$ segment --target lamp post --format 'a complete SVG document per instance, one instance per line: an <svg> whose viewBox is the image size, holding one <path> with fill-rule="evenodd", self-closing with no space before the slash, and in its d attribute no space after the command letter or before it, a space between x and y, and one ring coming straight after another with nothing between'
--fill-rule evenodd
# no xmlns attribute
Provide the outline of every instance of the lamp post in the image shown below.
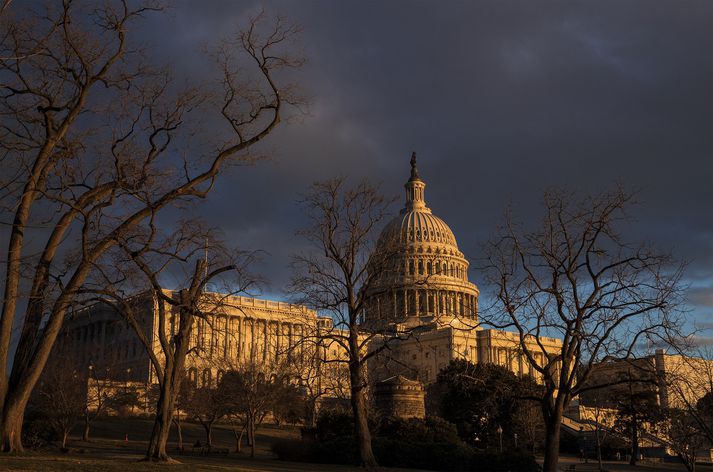
<svg viewBox="0 0 713 472"><path fill-rule="evenodd" d="M518 444L518 434L516 433L514 433L514 445L516 450L517 450Z"/></svg>
<svg viewBox="0 0 713 472"><path fill-rule="evenodd" d="M501 426L499 424L498 427L496 431L499 437L499 450L502 455L503 449L503 445L502 438L503 430Z"/></svg>

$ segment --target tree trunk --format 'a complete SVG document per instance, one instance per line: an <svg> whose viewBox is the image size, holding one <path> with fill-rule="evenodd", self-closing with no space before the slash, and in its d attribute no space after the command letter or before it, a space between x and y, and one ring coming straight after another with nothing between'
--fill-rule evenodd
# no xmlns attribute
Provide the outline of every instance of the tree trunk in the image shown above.
<svg viewBox="0 0 713 472"><path fill-rule="evenodd" d="M603 471L602 459L601 450L601 445L600 430L598 425L597 425L595 430L596 436L597 457L598 463L598 470L601 472ZM597 424L598 422L598 417L597 419Z"/></svg>
<svg viewBox="0 0 713 472"><path fill-rule="evenodd" d="M206 444L208 447L212 447L212 428L213 424L212 422L208 422L203 424L206 434Z"/></svg>
<svg viewBox="0 0 713 472"><path fill-rule="evenodd" d="M69 432L68 430L64 430L63 432L62 439L61 447L63 450L66 449L66 445Z"/></svg>
<svg viewBox="0 0 713 472"><path fill-rule="evenodd" d="M24 411L24 407L20 407L16 403L6 404L3 410L2 422L0 432L0 438L3 452L19 453L24 451L21 440ZM8 399L11 397L8 394Z"/></svg>
<svg viewBox="0 0 713 472"><path fill-rule="evenodd" d="M558 472L558 465L560 441L560 432L562 416L562 409L555 407L555 412L549 414L545 416L546 420L546 426L545 445L543 465L543 472Z"/></svg>
<svg viewBox="0 0 713 472"><path fill-rule="evenodd" d="M375 469L378 465L372 449L372 443L371 436L368 424L366 397L361 366L358 364L353 368L350 362L350 370L353 370L352 375L351 401L355 422L355 431L358 444L358 448L361 465L370 470Z"/></svg>
<svg viewBox="0 0 713 472"><path fill-rule="evenodd" d="M176 426L177 435L178 439L178 449L182 452L184 448L183 444L182 431L182 427L180 419L180 416L175 416L177 417L174 417L173 421Z"/></svg>
<svg viewBox="0 0 713 472"><path fill-rule="evenodd" d="M164 378L164 383L159 387L161 388L156 410L156 416L154 421L154 425L145 458L148 460L165 461L169 461L170 457L167 452L167 446L172 418L173 405L171 389L169 385L172 379Z"/></svg>
<svg viewBox="0 0 713 472"><path fill-rule="evenodd" d="M256 444L255 435L255 428L256 430L255 422L254 420L250 420L249 424L250 434L250 439L251 453L250 455L251 459L255 459Z"/></svg>
<svg viewBox="0 0 713 472"><path fill-rule="evenodd" d="M168 407L163 407L161 414L157 413L156 422L157 427L155 445L151 455L152 459L160 461L167 461L171 459L167 452L167 446L170 430L170 415Z"/></svg>
<svg viewBox="0 0 713 472"><path fill-rule="evenodd" d="M179 323L179 335L174 337L174 351L167 350L163 346L165 359L163 381L160 386L160 392L157 405L155 422L146 458L158 461L170 461L171 459L167 452L167 446L173 415L182 378L188 346L184 340L189 339L193 317L182 310Z"/></svg>
<svg viewBox="0 0 713 472"><path fill-rule="evenodd" d="M82 438L82 441L87 442L91 441L90 440L89 436L90 432L90 421L88 417L89 416L85 416L84 427Z"/></svg>
<svg viewBox="0 0 713 472"><path fill-rule="evenodd" d="M636 466L638 460L639 452L638 423L638 418L636 412L633 412L631 419L631 448L632 452L630 460L630 465Z"/></svg>
<svg viewBox="0 0 713 472"><path fill-rule="evenodd" d="M247 443L248 447L253 445L253 440L251 422L250 416L248 414L247 423Z"/></svg>
<svg viewBox="0 0 713 472"><path fill-rule="evenodd" d="M242 450L242 441L245 431L245 426L243 426L240 431L240 433L237 432L236 428L233 428L233 432L236 440L236 447L235 452L239 454Z"/></svg>

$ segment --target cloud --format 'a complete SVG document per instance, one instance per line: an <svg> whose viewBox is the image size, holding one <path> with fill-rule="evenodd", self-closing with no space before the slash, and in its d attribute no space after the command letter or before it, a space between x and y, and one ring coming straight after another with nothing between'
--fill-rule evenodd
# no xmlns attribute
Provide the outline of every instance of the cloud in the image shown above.
<svg viewBox="0 0 713 472"><path fill-rule="evenodd" d="M700 307L704 307L713 308L713 284L706 286L695 286L688 289L686 293L686 297L690 303Z"/></svg>
<svg viewBox="0 0 713 472"><path fill-rule="evenodd" d="M293 233L305 220L295 201L312 181L340 174L382 182L385 194L400 195L407 176L410 151L417 150L429 206L453 228L461 248L471 261L478 257L479 245L497 225L508 201L524 219L537 220L540 191L551 184L595 192L619 182L641 189L641 205L635 209L636 221L625 228L628 238L672 249L679 258L690 261L688 273L705 283L713 280L712 154L713 52L713 3L696 1L681 8L673 2L656 3L656 8L648 8L650 2L475 2L471 3L409 2L266 2L267 12L284 14L304 27L302 46L310 62L294 77L313 99L311 115L272 134L264 146L274 158L254 168L240 168L221 178L215 192L196 210L242 243L260 245L273 255L265 260L265 277L279 285L290 277L285 260L300 245ZM177 2L170 15L147 27L142 34L181 75L208 81L202 45L234 31L259 4L216 1L209 6L185 0ZM692 303L711 307L711 292L696 288L689 295Z"/></svg>

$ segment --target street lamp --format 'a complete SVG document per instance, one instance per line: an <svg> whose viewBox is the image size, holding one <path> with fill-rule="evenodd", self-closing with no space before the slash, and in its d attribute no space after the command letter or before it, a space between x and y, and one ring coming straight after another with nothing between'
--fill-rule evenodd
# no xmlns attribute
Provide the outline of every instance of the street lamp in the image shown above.
<svg viewBox="0 0 713 472"><path fill-rule="evenodd" d="M499 424L496 431L499 437L499 448L501 455L503 451L503 447L502 438L503 430L501 426Z"/></svg>
<svg viewBox="0 0 713 472"><path fill-rule="evenodd" d="M518 446L518 434L516 433L514 433L514 444L516 450Z"/></svg>

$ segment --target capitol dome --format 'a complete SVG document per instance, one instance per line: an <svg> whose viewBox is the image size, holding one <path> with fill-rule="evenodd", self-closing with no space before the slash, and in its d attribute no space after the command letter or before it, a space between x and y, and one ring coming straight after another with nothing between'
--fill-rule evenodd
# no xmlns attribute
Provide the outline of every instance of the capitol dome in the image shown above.
<svg viewBox="0 0 713 472"><path fill-rule="evenodd" d="M418 241L424 241L438 243L458 249L454 234L444 221L431 213L430 209L426 208L424 210L418 211L414 210L406 211L402 211L401 215L392 220L383 230L380 240L394 240L403 243L414 243Z"/></svg>
<svg viewBox="0 0 713 472"><path fill-rule="evenodd" d="M456 238L449 226L426 206L424 194L426 185L419 175L414 152L411 159L411 175L405 185L406 193L406 203L400 213L385 226L380 235L372 258L376 269L372 269L374 282L367 290L367 307L364 317L364 324L374 329L381 329L403 323L408 325L437 323L439 325L451 323L454 318L477 320L477 304L478 288L467 279L468 262L458 248Z"/></svg>

